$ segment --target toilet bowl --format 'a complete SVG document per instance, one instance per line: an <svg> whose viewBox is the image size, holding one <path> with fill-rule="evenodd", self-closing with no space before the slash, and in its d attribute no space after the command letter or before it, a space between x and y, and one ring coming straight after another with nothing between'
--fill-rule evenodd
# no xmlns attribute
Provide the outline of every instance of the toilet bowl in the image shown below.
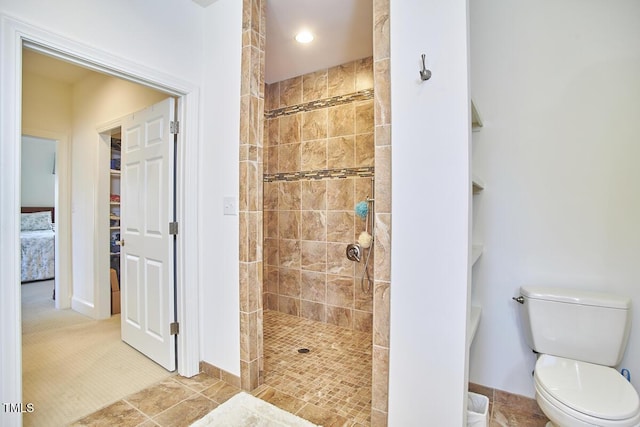
<svg viewBox="0 0 640 427"><path fill-rule="evenodd" d="M551 421L547 426L568 427L598 426L605 427L640 427L640 399L635 389L614 367L621 363L629 337L632 311L630 298L607 293L591 292L576 289L541 287L521 287L521 296L514 299L520 304L526 342L539 355L534 368L534 384L538 405Z"/></svg>
<svg viewBox="0 0 640 427"><path fill-rule="evenodd" d="M605 427L640 427L640 400L635 390L628 381L613 368L549 355L540 355L535 367L534 378L536 399L542 410L555 426L566 427L598 426Z"/></svg>

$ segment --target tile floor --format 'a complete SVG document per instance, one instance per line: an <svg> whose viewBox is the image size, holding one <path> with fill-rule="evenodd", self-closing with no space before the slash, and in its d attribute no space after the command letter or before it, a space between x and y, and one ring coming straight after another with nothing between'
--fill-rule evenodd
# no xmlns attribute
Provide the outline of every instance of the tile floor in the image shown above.
<svg viewBox="0 0 640 427"><path fill-rule="evenodd" d="M319 425L341 427L362 427L370 425L371 375L371 338L369 334L307 320L273 311L264 311L264 326L265 371L263 384L251 393L255 396ZM188 426L240 391L237 387L204 374L190 378L185 378L177 375L123 399L76 422L72 426L135 426L148 427L152 426L173 427ZM490 427L543 427L547 421L538 408L534 400L472 384L469 390L486 395L490 398ZM301 348L309 348L309 353L298 353Z"/></svg>

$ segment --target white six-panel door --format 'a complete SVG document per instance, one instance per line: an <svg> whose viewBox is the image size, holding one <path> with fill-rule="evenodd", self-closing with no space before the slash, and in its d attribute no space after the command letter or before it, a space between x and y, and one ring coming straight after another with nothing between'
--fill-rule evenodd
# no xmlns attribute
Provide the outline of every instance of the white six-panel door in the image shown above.
<svg viewBox="0 0 640 427"><path fill-rule="evenodd" d="M126 117L122 126L121 239L121 332L123 340L171 372L176 369L175 336L170 334L170 325L174 318L174 293L173 236L169 234L169 223L172 219L174 202L173 170L174 166L173 136L170 131L170 123L174 118L174 100L170 98Z"/></svg>

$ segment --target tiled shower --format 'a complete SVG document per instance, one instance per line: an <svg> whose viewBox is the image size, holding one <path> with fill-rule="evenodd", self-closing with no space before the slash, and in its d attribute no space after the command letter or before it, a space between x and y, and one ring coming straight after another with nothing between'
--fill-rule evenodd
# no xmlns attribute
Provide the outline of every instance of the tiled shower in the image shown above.
<svg viewBox="0 0 640 427"><path fill-rule="evenodd" d="M373 322L373 283L363 276L365 262L369 249L365 249L360 264L346 258L346 244L357 242L359 234L367 228L371 234L372 222L357 216L354 211L355 204L373 196L374 152L373 58L359 60L267 85L265 91L264 150L264 192L263 231L264 237L263 308L361 331L371 331ZM374 278L372 252L368 265L368 277Z"/></svg>
<svg viewBox="0 0 640 427"><path fill-rule="evenodd" d="M266 267L262 264L266 257L263 218L267 205L262 191L267 189L263 178L277 172L269 170L269 163L273 164L274 157L268 158L267 137L263 135L265 126L262 126L264 112L280 108L282 93L289 93L285 84L284 90L278 84L278 99L265 100L264 70L265 58L266 0L243 0L241 101L239 150L240 156L239 220L240 244L240 378L236 379L242 389L252 390L259 386L264 365L263 346L263 305ZM391 147L390 46L389 31L390 25L389 0L373 0L373 84L375 193L375 258L372 262L373 293L371 426L387 426L389 363L389 332L391 241ZM355 310L355 301L353 311L367 312L363 309ZM327 69L327 97L329 74ZM304 299L299 297L300 307Z"/></svg>

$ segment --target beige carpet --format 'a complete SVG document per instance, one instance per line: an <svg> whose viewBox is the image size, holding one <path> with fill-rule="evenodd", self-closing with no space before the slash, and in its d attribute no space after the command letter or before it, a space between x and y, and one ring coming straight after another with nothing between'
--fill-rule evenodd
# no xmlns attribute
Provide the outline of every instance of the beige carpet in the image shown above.
<svg viewBox="0 0 640 427"><path fill-rule="evenodd" d="M256 426L263 427L317 427L315 424L296 416L260 399L246 393L240 392L225 402L201 419L192 424L191 427L252 427Z"/></svg>
<svg viewBox="0 0 640 427"><path fill-rule="evenodd" d="M52 298L52 281L22 284L23 346L23 403L33 403L35 410L23 416L24 426L62 426L166 378L172 374L121 341L120 334L120 316L116 315L107 320L96 321L69 310L56 310Z"/></svg>

